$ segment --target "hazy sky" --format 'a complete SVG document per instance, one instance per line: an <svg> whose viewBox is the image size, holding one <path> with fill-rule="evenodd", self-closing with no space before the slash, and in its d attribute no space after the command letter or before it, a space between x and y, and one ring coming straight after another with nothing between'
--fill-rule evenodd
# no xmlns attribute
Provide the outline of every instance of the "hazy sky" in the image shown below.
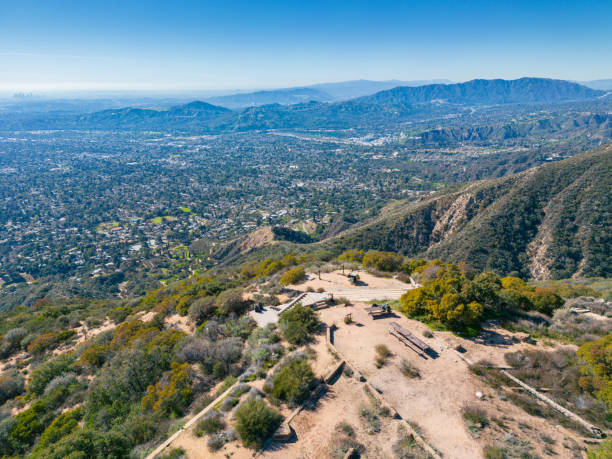
<svg viewBox="0 0 612 459"><path fill-rule="evenodd" d="M52 89L205 89L275 87L354 79L417 79L446 78L457 81L475 78L537 76L581 80L612 78L612 1L540 1L383 1L241 1L39 0L0 0L0 90L41 91Z"/></svg>

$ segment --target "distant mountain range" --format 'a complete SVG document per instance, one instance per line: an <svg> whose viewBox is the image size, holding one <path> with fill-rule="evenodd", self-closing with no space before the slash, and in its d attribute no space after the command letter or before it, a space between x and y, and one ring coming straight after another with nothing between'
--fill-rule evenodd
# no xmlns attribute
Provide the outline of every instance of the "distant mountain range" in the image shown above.
<svg viewBox="0 0 612 459"><path fill-rule="evenodd" d="M410 81L394 80L379 81L365 80L357 80L334 83L322 83L309 86L311 88L320 90L325 92L331 96L337 101L347 100L359 97L373 94L377 92L386 90L401 86L420 86L432 84L448 84L453 83L449 80L443 79L435 79L433 80L414 80Z"/></svg>
<svg viewBox="0 0 612 459"><path fill-rule="evenodd" d="M384 81L355 80L350 81L331 83L323 83L302 87L288 88L241 93L208 98L204 99L209 103L233 109L273 104L290 105L314 101L323 102L341 101L363 96L400 86L418 86L437 83L444 84L451 83L450 80L420 80L410 81L390 80Z"/></svg>
<svg viewBox="0 0 612 459"><path fill-rule="evenodd" d="M335 100L333 96L326 92L318 89L307 87L301 88L294 88L271 90L221 96L206 99L209 103L233 109L245 108L246 107L274 104L289 105L313 101L327 102Z"/></svg>
<svg viewBox="0 0 612 459"><path fill-rule="evenodd" d="M612 91L612 79L599 79L601 80L596 80L577 82L579 83L590 88L599 90Z"/></svg>
<svg viewBox="0 0 612 459"><path fill-rule="evenodd" d="M478 79L463 83L449 84L437 84L414 87L399 87L354 100L355 102L382 104L401 107L408 104L429 103L434 102L473 105L489 105L517 103L554 102L594 98L603 95L603 91L595 90L579 84L562 80L556 80L537 78L522 78L514 80L496 79L492 80Z"/></svg>
<svg viewBox="0 0 612 459"><path fill-rule="evenodd" d="M522 78L515 80L489 80L479 79L461 83L453 83L448 80L412 81L389 80L382 81L359 80L334 83L322 83L305 87L260 91L207 98L207 102L229 108L234 109L273 104L290 105L315 101L320 102L335 102L361 98L361 101L381 103L396 100L403 104L422 103L437 101L460 104L500 104L509 103L548 102L591 98L600 95L596 91L612 87L612 80L597 80L584 85L573 82L535 78ZM594 86L600 87L593 91Z"/></svg>
<svg viewBox="0 0 612 459"><path fill-rule="evenodd" d="M381 91L374 94L340 102L311 101L289 105L273 104L260 106L254 102L281 97L278 92L262 92L229 96L233 104L241 104L240 100L250 100L255 106L233 111L223 107L204 102L195 102L163 109L129 108L108 110L77 116L52 116L47 114L38 118L16 119L10 117L0 120L0 128L10 129L37 128L67 128L190 131L212 133L261 129L322 128L346 128L363 126L386 125L426 116L440 116L465 111L469 106L527 103L554 103L568 101L595 99L607 95L605 91L595 90L573 82L538 78L523 78L515 80L473 80L465 83L447 84L433 84L415 87L403 86ZM303 88L298 90L285 90L283 99L286 103L296 98L303 100L312 97L325 98L322 89ZM348 86L337 86L346 90Z"/></svg>

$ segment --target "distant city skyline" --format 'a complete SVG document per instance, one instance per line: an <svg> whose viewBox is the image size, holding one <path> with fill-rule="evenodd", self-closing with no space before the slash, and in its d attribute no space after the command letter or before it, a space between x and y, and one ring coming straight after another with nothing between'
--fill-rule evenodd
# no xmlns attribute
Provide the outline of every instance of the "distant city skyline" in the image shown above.
<svg viewBox="0 0 612 459"><path fill-rule="evenodd" d="M464 81L476 78L514 78L532 76L583 81L612 78L612 2L529 1L411 2L345 2L237 1L233 2L161 1L87 1L61 0L52 2L25 0L9 4L0 3L0 92L109 91L193 91L244 90L301 86L318 83L361 79L378 80L415 80L444 79Z"/></svg>

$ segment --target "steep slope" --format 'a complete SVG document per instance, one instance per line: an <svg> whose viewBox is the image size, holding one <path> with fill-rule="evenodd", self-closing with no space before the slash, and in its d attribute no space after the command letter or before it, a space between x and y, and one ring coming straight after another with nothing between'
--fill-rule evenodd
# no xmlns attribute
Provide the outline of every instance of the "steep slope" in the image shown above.
<svg viewBox="0 0 612 459"><path fill-rule="evenodd" d="M448 145L458 142L502 142L517 139L544 137L554 135L566 138L581 135L595 136L603 140L612 138L612 114L599 113L573 114L518 122L514 121L506 123L496 123L480 125L440 127L422 132L404 142L416 145Z"/></svg>
<svg viewBox="0 0 612 459"><path fill-rule="evenodd" d="M480 269L491 269L502 273L517 272L523 275L541 279L575 276L612 276L612 258L609 250L612 245L612 194L612 146L608 146L561 161L544 165L513 176L474 183L463 187L457 191L438 194L413 203L397 203L384 210L378 218L353 228L326 242L329 246L336 247L391 250L410 255L422 254L430 258L438 257L456 261L465 261Z"/></svg>

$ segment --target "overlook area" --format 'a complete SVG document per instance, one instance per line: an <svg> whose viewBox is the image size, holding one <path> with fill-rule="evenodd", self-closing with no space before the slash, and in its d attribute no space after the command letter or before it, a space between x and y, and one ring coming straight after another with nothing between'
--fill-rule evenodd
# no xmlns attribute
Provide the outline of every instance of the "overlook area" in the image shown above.
<svg viewBox="0 0 612 459"><path fill-rule="evenodd" d="M571 2L393 1L362 2L210 1L0 0L0 459L611 459L612 451L612 1Z"/></svg>

